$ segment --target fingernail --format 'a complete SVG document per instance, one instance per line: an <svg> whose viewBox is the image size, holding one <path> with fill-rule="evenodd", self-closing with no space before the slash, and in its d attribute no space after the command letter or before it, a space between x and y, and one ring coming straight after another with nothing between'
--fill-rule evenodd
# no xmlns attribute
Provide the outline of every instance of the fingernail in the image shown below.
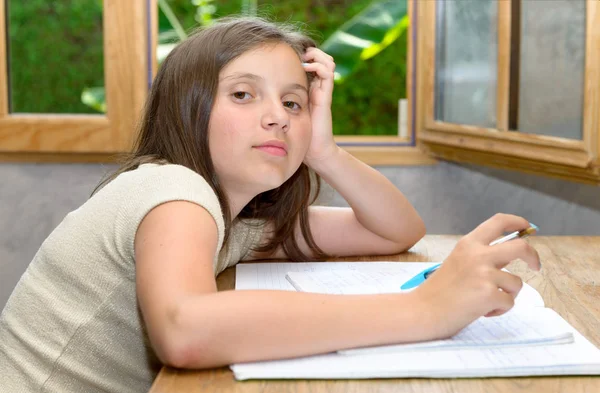
<svg viewBox="0 0 600 393"><path fill-rule="evenodd" d="M303 62L302 65L303 66L308 66L310 63Z"/></svg>

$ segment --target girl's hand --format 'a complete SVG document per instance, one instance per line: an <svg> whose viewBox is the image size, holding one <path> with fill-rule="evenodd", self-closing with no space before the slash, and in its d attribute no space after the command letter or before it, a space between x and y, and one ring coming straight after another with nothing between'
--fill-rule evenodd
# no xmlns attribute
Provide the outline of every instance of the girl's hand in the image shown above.
<svg viewBox="0 0 600 393"><path fill-rule="evenodd" d="M334 82L334 76L335 64L333 58L319 49L311 47L306 50L302 60L306 64L304 69L308 72L313 72L315 76L311 83L309 96L312 127L312 137L307 154L304 161L307 165L311 167L335 155L339 149L334 140L332 130L332 122L331 107Z"/></svg>
<svg viewBox="0 0 600 393"><path fill-rule="evenodd" d="M498 214L483 223L470 233L462 238L440 268L415 290L414 294L418 300L418 305L425 308L435 336L440 338L452 336L479 317L500 315L513 308L514 300L523 284L520 278L501 269L514 260L519 258L526 262L533 270L539 270L541 266L537 252L524 239L517 239L493 246L488 245L505 232L510 232L526 228L530 225L526 219L514 215Z"/></svg>

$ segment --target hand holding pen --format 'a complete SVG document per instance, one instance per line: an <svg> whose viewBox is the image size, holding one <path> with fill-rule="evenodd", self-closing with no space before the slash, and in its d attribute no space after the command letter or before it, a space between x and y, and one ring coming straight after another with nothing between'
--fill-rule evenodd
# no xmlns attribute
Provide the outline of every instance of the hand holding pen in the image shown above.
<svg viewBox="0 0 600 393"><path fill-rule="evenodd" d="M423 282L437 270L441 267L441 263L433 266L421 272L404 283L401 287L402 290L406 290L414 288L421 284ZM525 238L536 233L539 229L535 224L529 223L530 226L527 228L519 231L515 231L507 235L497 239L491 242L490 245L491 246L515 239L520 238Z"/></svg>
<svg viewBox="0 0 600 393"><path fill-rule="evenodd" d="M535 271L541 267L537 251L521 238L535 230L524 218L512 215L497 214L480 225L474 230L462 238L448 257L423 283L410 293L416 300L416 304L420 306L423 317L430 320L424 326L433 326L432 337L443 338L451 336L479 317L501 315L513 307L515 298L523 285L521 278L501 269L517 258L524 261ZM507 237L499 238L505 232L514 232Z"/></svg>

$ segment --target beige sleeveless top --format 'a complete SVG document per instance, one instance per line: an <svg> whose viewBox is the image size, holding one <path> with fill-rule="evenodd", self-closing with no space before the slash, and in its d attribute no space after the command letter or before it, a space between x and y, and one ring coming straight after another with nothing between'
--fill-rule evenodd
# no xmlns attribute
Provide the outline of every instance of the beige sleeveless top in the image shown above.
<svg viewBox="0 0 600 393"><path fill-rule="evenodd" d="M233 227L228 249L222 249L224 225L218 199L206 181L195 172L182 166L146 164L135 170L121 174L92 197L78 209L68 214L44 242L16 287L0 316L0 392L119 392L147 392L161 365L150 346L136 299L134 245L135 232L145 215L156 206L169 201L184 200L203 206L213 217L218 226L218 255L214 261L214 276L243 259L258 242L262 233L259 225L250 225L240 222Z"/></svg>

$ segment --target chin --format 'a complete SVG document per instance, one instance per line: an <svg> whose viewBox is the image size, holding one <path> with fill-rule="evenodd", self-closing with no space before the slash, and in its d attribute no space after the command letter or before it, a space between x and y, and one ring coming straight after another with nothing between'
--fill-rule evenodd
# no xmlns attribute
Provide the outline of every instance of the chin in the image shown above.
<svg viewBox="0 0 600 393"><path fill-rule="evenodd" d="M263 181L261 185L262 190L261 193L275 189L281 186L285 181Z"/></svg>
<svg viewBox="0 0 600 393"><path fill-rule="evenodd" d="M256 173L260 175L254 177L257 183L262 185L270 190L276 188L280 186L284 183L293 175L294 171L289 170L280 166L276 167L271 166L267 166L260 169Z"/></svg>

